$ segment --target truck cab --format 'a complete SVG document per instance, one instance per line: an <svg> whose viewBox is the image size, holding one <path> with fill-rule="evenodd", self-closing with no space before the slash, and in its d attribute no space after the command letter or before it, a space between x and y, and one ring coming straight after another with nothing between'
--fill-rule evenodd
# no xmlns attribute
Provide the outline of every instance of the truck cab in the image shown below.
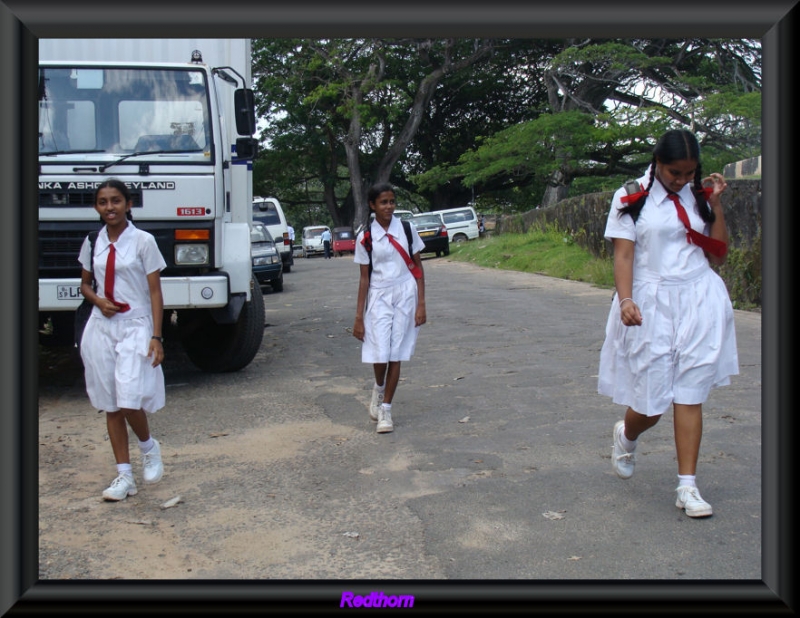
<svg viewBox="0 0 800 618"><path fill-rule="evenodd" d="M71 338L72 315L82 299L79 289L81 268L76 257L87 234L102 227L93 205L95 188L110 176L125 182L133 196L133 224L153 234L167 265L161 276L165 308L165 336L179 339L191 361L204 371L234 371L248 365L258 350L263 336L263 302L259 286L253 282L249 229L252 221L252 159L256 153L253 93L249 88L250 40L182 39L153 40L93 39L40 40L39 57L39 322L48 323L53 344Z"/></svg>

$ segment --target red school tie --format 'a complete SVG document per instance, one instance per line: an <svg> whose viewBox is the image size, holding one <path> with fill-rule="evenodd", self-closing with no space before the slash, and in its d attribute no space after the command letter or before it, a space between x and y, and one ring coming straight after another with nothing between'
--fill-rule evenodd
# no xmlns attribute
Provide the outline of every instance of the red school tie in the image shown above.
<svg viewBox="0 0 800 618"><path fill-rule="evenodd" d="M113 294L115 275L115 253L116 253L114 244L109 244L109 253L107 258L104 285L104 289L105 297L109 300L123 312L128 311L130 308L129 304L118 302L114 299Z"/></svg>
<svg viewBox="0 0 800 618"><path fill-rule="evenodd" d="M684 208L681 204L678 195L674 193L668 193L668 197L672 200L676 207L677 213L680 220L684 225L687 231L687 241L700 247L705 251L718 257L724 257L727 252L727 247L726 243L702 234L691 228L688 216Z"/></svg>

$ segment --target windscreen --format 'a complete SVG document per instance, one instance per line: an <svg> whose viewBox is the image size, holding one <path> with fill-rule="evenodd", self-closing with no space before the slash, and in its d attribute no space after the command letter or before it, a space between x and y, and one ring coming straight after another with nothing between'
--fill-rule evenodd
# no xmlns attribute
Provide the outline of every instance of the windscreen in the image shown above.
<svg viewBox="0 0 800 618"><path fill-rule="evenodd" d="M203 70L190 69L52 67L42 66L39 70L39 153L43 155L65 153L91 152L123 155L138 152L169 152L196 153L199 161L211 151L212 132L210 122L208 89Z"/></svg>

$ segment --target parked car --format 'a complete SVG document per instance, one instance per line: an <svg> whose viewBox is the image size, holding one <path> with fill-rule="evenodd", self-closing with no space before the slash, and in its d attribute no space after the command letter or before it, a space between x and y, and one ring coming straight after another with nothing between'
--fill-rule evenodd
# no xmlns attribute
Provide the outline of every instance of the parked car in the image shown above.
<svg viewBox="0 0 800 618"><path fill-rule="evenodd" d="M288 273L293 265L293 252L291 239L289 238L288 223L280 203L277 198L271 197L264 198L260 197L253 197L253 220L263 223L269 231L278 248L283 264L283 272Z"/></svg>
<svg viewBox="0 0 800 618"><path fill-rule="evenodd" d="M324 254L324 248L321 236L324 230L330 230L329 226L319 225L307 226L303 228L301 240L304 258L308 258L315 254Z"/></svg>
<svg viewBox="0 0 800 618"><path fill-rule="evenodd" d="M415 225L421 238L425 242L425 247L421 253L435 253L437 257L446 256L450 254L448 231L438 214L432 213L417 214L409 220Z"/></svg>
<svg viewBox="0 0 800 618"><path fill-rule="evenodd" d="M273 292L281 292L283 288L283 265L279 250L267 227L263 223L253 222L251 229L251 256L253 273L261 287L270 286Z"/></svg>
<svg viewBox="0 0 800 618"><path fill-rule="evenodd" d="M355 242L356 238L353 229L350 227L335 227L332 232L332 249L334 256L341 256L345 253L355 253Z"/></svg>
<svg viewBox="0 0 800 618"><path fill-rule="evenodd" d="M407 219L411 219L415 216L413 212L409 210L397 210L397 209L393 212L394 216L403 220Z"/></svg>
<svg viewBox="0 0 800 618"><path fill-rule="evenodd" d="M474 208L467 206L463 207L439 210L433 212L440 215L444 224L447 228L450 242L462 242L480 237L478 218Z"/></svg>

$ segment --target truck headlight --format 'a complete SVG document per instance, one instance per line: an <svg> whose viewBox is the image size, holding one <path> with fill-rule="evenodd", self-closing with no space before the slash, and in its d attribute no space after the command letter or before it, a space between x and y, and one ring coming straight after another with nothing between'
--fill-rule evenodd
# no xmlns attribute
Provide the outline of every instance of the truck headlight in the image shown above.
<svg viewBox="0 0 800 618"><path fill-rule="evenodd" d="M175 247L175 265L207 265L210 263L209 258L209 244L177 244Z"/></svg>

